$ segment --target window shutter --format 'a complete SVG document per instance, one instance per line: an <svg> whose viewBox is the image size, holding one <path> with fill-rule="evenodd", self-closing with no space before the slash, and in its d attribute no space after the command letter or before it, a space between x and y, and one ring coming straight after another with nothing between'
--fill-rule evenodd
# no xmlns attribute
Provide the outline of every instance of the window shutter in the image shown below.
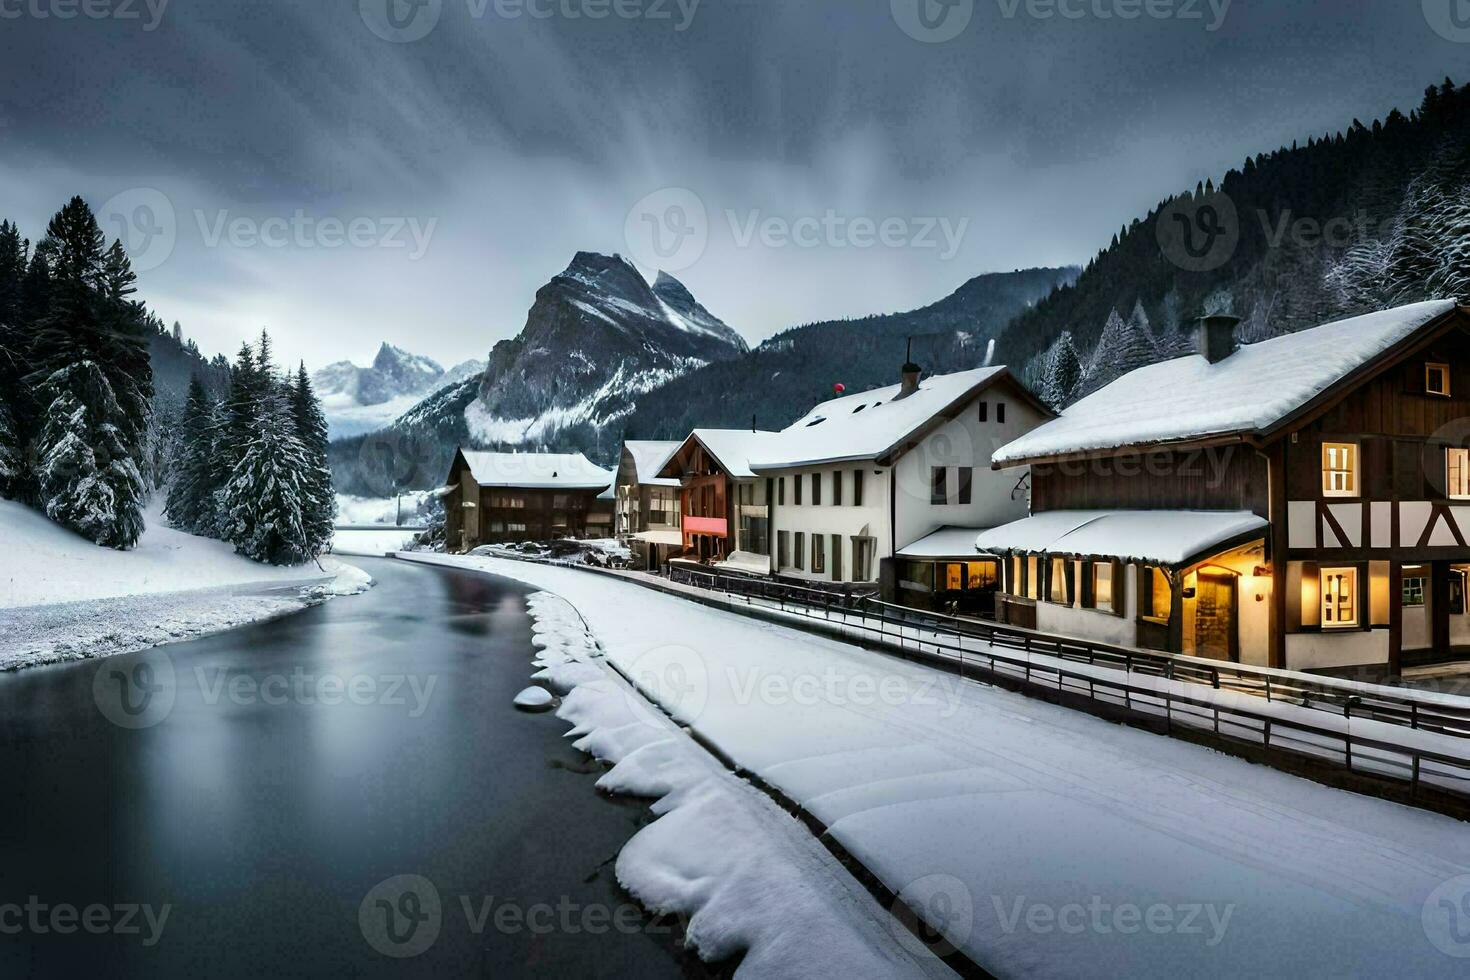
<svg viewBox="0 0 1470 980"><path fill-rule="evenodd" d="M1096 602L1094 574L1094 562L1088 561L1082 563L1081 606L1086 609L1096 609Z"/></svg>

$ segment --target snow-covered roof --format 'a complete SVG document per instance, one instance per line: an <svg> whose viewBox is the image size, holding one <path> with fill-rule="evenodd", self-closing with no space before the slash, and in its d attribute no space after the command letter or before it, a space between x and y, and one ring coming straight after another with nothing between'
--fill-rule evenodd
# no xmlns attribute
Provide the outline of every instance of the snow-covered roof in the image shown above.
<svg viewBox="0 0 1470 980"><path fill-rule="evenodd" d="M523 488L527 489L606 490L615 478L613 473L595 465L582 454L506 453L461 451L476 482L482 486Z"/></svg>
<svg viewBox="0 0 1470 980"><path fill-rule="evenodd" d="M683 443L678 441L625 441L624 448L631 456L634 462L635 478L640 485L675 487L681 485L677 478L663 478L658 475Z"/></svg>
<svg viewBox="0 0 1470 980"><path fill-rule="evenodd" d="M720 464L729 476L738 480L753 480L756 476L750 465L751 456L777 437L778 433L756 430L738 430L696 429L689 438L698 441ZM675 465L672 456L661 472L668 474L672 472Z"/></svg>
<svg viewBox="0 0 1470 980"><path fill-rule="evenodd" d="M683 538L680 530L655 530L640 532L633 535L634 540L657 545L674 546L682 546Z"/></svg>
<svg viewBox="0 0 1470 980"><path fill-rule="evenodd" d="M1269 522L1250 512L1140 510L1136 511L1050 511L978 534L975 545L981 551L997 554L1016 552L1083 557L1104 557L1176 567L1208 555L1212 549L1247 538L1253 532L1264 532Z"/></svg>
<svg viewBox="0 0 1470 980"><path fill-rule="evenodd" d="M1415 304L1339 321L1243 347L1215 365L1196 354L1137 369L1069 407L1061 417L1041 426L992 454L993 462L1013 464L1041 458L1266 431L1344 378L1456 307L1452 300Z"/></svg>
<svg viewBox="0 0 1470 980"><path fill-rule="evenodd" d="M886 455L945 411L1008 372L1002 365L922 379L918 391L900 400L901 384L824 401L763 446L751 457L751 465L757 472L846 461L875 459Z"/></svg>
<svg viewBox="0 0 1470 980"><path fill-rule="evenodd" d="M923 538L899 550L896 557L913 559L954 558L980 555L975 542L982 529L949 526L942 528Z"/></svg>

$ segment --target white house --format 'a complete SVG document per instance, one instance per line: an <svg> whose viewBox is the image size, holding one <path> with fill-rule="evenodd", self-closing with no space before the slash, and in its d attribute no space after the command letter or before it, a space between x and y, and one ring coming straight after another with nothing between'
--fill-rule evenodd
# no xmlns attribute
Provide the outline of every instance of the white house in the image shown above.
<svg viewBox="0 0 1470 980"><path fill-rule="evenodd" d="M1002 366L926 378L911 364L904 366L900 384L824 401L782 432L759 441L749 452L749 470L766 480L773 533L773 574L790 580L843 585L882 583L884 594L909 604L987 606L997 584L998 561L978 555L974 544L978 531L1025 517L1028 504L1023 473L992 470L991 453L1053 417L1052 413Z"/></svg>

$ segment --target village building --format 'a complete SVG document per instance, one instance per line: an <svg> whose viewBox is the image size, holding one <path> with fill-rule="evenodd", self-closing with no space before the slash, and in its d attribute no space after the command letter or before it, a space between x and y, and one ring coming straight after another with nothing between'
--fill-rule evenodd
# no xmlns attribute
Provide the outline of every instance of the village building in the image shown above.
<svg viewBox="0 0 1470 980"><path fill-rule="evenodd" d="M448 550L464 553L482 545L527 542L545 542L561 539L600 539L614 536L614 502L607 496L614 474L593 464L581 454L471 452L463 449L456 452L442 495L446 512L446 537Z"/></svg>
<svg viewBox="0 0 1470 980"><path fill-rule="evenodd" d="M683 549L681 514L681 486L680 479L658 475L682 444L676 441L630 441L623 444L615 482L616 516L615 525L617 538L633 552L635 569L656 571L662 569L668 560Z"/></svg>
<svg viewBox="0 0 1470 980"><path fill-rule="evenodd" d="M997 472L991 468L991 453L1054 416L1002 366L924 378L916 365L905 364L899 384L824 401L779 434L763 439L749 450L749 470L764 479L774 535L771 571L784 580L846 590L877 585L886 599L910 605L978 613L990 612L999 582L999 560L975 553L976 533L1023 517L1027 511L1023 474Z"/></svg>
<svg viewBox="0 0 1470 980"><path fill-rule="evenodd" d="M1062 416L1004 447L994 456L997 468L1031 468L1031 517L977 536L977 549L1007 557L999 616L1009 622L1047 632L1260 666L1396 674L1403 666L1470 656L1470 622L1465 599L1470 554L1470 312L1449 301L1419 304L1348 319L1251 345L1237 346L1232 317L1201 320L1196 354L1136 370L1071 406Z"/></svg>
<svg viewBox="0 0 1470 980"><path fill-rule="evenodd" d="M679 558L719 567L727 571L766 576L771 570L769 482L752 471L749 457L766 441L775 437L775 433L755 430L729 430L699 429L689 435L659 472L662 477L680 481L682 547Z"/></svg>

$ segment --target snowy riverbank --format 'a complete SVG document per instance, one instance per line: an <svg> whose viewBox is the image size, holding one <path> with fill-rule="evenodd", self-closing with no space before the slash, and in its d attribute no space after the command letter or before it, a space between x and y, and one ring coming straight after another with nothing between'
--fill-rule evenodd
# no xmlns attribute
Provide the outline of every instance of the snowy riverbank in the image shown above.
<svg viewBox="0 0 1470 980"><path fill-rule="evenodd" d="M561 596L579 610L609 658L684 724L808 810L886 885L923 910L966 953L996 975L1096 976L1197 974L1203 961L1218 975L1458 975L1455 936L1443 931L1442 903L1470 894L1470 839L1460 821L1336 789L833 640L723 612L589 573L517 561L433 558L517 579Z"/></svg>
<svg viewBox="0 0 1470 980"><path fill-rule="evenodd" d="M737 977L832 976L853 980L952 976L950 971L901 927L797 821L751 785L727 772L720 763L598 661L604 657L573 607L560 597L540 592L528 600L539 650L537 679L568 695L557 715L574 725L575 747L616 765L597 782L603 791L653 799L658 820L641 830L620 852L616 866L618 881L647 908L687 922L686 940L709 962L720 962L743 954Z"/></svg>
<svg viewBox="0 0 1470 980"><path fill-rule="evenodd" d="M290 568L264 566L238 556L228 544L186 534L164 526L156 504L147 514L148 528L135 550L123 552L100 548L49 521L44 515L12 501L0 501L0 616L7 626L0 636L0 670L128 652L210 633L299 610L333 596L361 592L371 585L371 577L352 565L327 557L318 565Z"/></svg>

